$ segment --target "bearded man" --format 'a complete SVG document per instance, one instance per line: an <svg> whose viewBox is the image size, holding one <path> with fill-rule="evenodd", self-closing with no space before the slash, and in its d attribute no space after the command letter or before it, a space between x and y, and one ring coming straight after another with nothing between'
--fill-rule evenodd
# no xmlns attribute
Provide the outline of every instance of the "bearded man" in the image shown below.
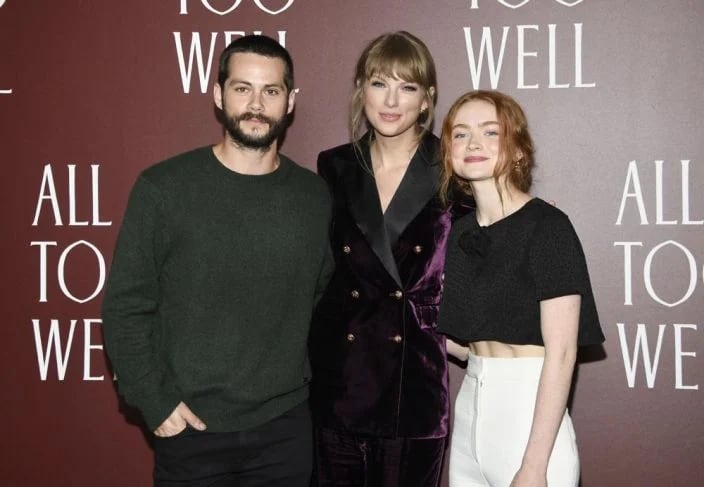
<svg viewBox="0 0 704 487"><path fill-rule="evenodd" d="M232 42L221 54L214 98L225 133L217 145L198 148L145 169L133 187L118 238L103 306L103 323L106 349L115 370L121 395L140 410L154 438L154 484L158 486L309 486L312 452L310 413L307 402L310 373L306 343L312 311L329 278L332 266L328 244L330 197L322 180L277 151L294 105L293 66L289 53L275 41L265 36L246 36Z"/></svg>

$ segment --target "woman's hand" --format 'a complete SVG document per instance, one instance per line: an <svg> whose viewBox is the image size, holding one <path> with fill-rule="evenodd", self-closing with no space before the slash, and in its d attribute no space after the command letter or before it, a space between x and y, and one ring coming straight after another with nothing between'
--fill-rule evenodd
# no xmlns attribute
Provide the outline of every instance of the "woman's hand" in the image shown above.
<svg viewBox="0 0 704 487"><path fill-rule="evenodd" d="M469 347L461 345L451 339L447 338L446 341L447 353L453 356L462 361L467 361L469 353Z"/></svg>
<svg viewBox="0 0 704 487"><path fill-rule="evenodd" d="M518 471L511 482L510 487L547 487L547 480L546 471L541 471L538 469L533 469L522 466Z"/></svg>

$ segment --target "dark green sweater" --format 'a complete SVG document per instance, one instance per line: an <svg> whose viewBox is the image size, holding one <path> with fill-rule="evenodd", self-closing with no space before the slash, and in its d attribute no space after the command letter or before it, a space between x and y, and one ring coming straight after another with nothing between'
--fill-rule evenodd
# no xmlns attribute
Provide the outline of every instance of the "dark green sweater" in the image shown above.
<svg viewBox="0 0 704 487"><path fill-rule="evenodd" d="M237 431L264 423L307 399L310 371L307 356L307 339L312 310L327 281L331 268L328 245L330 209L329 193L321 179L282 156L279 168L268 175L242 175L226 169L214 156L211 147L204 147L175 157L145 170L133 187L116 246L103 306L103 324L106 349L117 375L119 389L127 401L141 410L151 431L160 425L181 400L206 423L209 431Z"/></svg>

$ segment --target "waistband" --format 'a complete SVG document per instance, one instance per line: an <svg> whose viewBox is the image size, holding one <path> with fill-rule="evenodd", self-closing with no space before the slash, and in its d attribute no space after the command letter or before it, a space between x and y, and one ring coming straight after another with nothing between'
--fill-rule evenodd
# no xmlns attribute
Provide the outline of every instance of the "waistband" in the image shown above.
<svg viewBox="0 0 704 487"><path fill-rule="evenodd" d="M545 357L498 358L482 357L474 355L470 353L468 359L466 371L466 375L476 378L491 378L495 380L501 380L512 381L519 380L524 381L531 380L535 381L539 380Z"/></svg>

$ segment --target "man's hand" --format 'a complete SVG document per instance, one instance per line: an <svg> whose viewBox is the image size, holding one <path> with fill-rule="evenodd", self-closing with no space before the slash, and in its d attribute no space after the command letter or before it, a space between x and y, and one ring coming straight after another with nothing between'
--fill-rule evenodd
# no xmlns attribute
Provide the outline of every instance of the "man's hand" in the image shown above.
<svg viewBox="0 0 704 487"><path fill-rule="evenodd" d="M180 402L171 414L158 428L154 430L154 435L161 437L168 437L176 435L180 433L189 425L195 429L201 431L206 429L205 423L199 418L182 402Z"/></svg>

